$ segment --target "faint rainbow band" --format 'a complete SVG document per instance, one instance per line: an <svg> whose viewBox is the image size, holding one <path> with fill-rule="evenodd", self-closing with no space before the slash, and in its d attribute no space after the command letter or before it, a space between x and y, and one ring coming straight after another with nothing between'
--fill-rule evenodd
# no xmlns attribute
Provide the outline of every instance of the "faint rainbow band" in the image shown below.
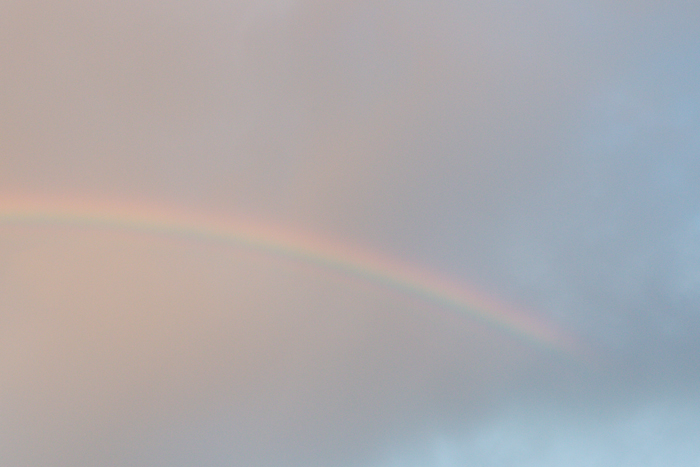
<svg viewBox="0 0 700 467"><path fill-rule="evenodd" d="M340 272L404 292L463 314L546 350L574 352L578 346L575 338L551 322L515 307L475 289L438 274L389 257L353 246L285 228L277 228L264 224L234 220L225 216L209 216L142 202L129 203L92 203L74 199L35 199L0 198L0 225L59 225L127 231L192 239L216 241L265 252Z"/></svg>

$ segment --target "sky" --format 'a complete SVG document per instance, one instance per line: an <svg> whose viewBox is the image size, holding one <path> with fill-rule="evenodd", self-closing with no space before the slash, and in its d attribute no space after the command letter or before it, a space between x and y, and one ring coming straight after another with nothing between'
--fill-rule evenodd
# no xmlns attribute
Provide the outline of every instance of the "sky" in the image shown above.
<svg viewBox="0 0 700 467"><path fill-rule="evenodd" d="M369 2L299 0L66 2L5 0L0 21L0 454L3 466L182 466L371 467L700 465L700 164L700 5L685 1L512 1L472 2L412 0ZM557 331L569 345L548 345L490 319L498 307L459 305L444 299L449 283L490 298ZM275 235L273 243L242 243L235 228L222 236L208 235L219 225L260 225ZM29 206L43 215L10 217ZM409 269L416 280L397 284Z"/></svg>

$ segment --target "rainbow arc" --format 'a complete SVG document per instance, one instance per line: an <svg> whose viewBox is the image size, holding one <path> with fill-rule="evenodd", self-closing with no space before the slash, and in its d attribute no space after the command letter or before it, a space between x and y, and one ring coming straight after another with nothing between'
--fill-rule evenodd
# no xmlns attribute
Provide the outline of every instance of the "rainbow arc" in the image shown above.
<svg viewBox="0 0 700 467"><path fill-rule="evenodd" d="M0 225L18 224L25 225L60 225L137 232L208 241L216 241L267 252L323 268L327 268L392 288L455 311L491 326L541 348L559 351L572 351L576 347L574 338L552 323L469 286L435 273L384 255L347 244L288 229L228 218L224 216L210 216L142 203L89 203L73 200L64 201L0 199Z"/></svg>

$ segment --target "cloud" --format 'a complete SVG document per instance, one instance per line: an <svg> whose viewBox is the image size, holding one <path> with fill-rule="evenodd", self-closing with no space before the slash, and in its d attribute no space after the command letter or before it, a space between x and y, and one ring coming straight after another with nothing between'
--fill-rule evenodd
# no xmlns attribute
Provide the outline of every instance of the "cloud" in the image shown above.
<svg viewBox="0 0 700 467"><path fill-rule="evenodd" d="M395 449L397 459L448 464L455 461L567 463L672 459L683 465L698 453L672 430L698 431L686 414L698 412L688 398L698 384L698 251L700 111L697 8L687 2L494 2L478 5L447 1L333 2L272 0L227 2L6 2L0 32L4 72L0 77L0 181L2 196L148 199L188 209L261 219L366 246L485 288L570 329L589 350L581 360L545 355L473 323L458 320L436 307L254 253L115 233L2 226L0 275L3 383L3 454L10 464L223 464L235 459L246 465L368 465ZM646 446L643 459L626 447L638 442Z"/></svg>
<svg viewBox="0 0 700 467"><path fill-rule="evenodd" d="M461 437L453 435L438 438L418 449L411 450L376 464L382 467L409 466L449 467L473 464L496 467L513 465L534 466L583 466L594 465L605 466L664 465L695 466L700 455L694 441L698 437L697 405L693 403L670 403L657 401L622 414L593 418L580 413L575 416L547 412L504 416Z"/></svg>

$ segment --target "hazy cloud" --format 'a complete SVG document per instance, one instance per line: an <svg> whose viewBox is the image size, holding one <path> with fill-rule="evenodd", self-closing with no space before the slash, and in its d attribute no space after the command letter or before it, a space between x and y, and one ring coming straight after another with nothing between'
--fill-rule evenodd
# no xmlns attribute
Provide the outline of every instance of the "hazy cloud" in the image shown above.
<svg viewBox="0 0 700 467"><path fill-rule="evenodd" d="M460 465L467 462L488 465L695 465L700 454L695 446L700 344L700 102L700 9L690 2L495 2L479 5L448 1L331 2L271 0L267 1L94 2L8 1L0 22L0 105L0 192L3 197L27 196L142 200L292 226L396 256L484 288L562 325L586 343L586 358L546 354L441 308L367 283L240 248L70 227L0 226L1 403L2 465Z"/></svg>

